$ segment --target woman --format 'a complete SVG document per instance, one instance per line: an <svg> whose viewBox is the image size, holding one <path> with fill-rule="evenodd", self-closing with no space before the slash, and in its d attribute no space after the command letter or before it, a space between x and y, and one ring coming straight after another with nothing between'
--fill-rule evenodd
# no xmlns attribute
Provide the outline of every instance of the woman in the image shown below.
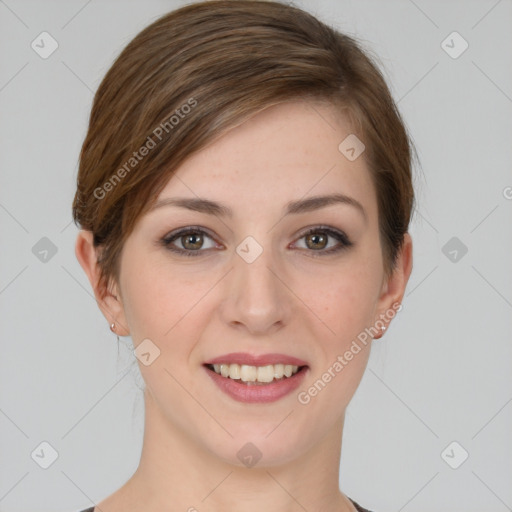
<svg viewBox="0 0 512 512"><path fill-rule="evenodd" d="M408 230L414 202L411 174L411 142L381 73L353 39L329 27L302 10L276 2L235 0L194 3L165 15L138 34L115 61L97 91L81 155L73 214L80 231L75 252L92 285L98 303L114 334L131 337L145 387L145 429L140 465L123 487L89 510L106 512L221 511L363 511L367 510L339 490L339 468L345 411L365 371L372 340L380 338L399 309L412 266L412 242Z"/></svg>

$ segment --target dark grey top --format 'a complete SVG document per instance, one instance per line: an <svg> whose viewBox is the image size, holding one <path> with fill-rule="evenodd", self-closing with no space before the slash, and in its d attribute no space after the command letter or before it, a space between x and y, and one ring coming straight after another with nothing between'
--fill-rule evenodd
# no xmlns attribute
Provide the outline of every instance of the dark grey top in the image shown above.
<svg viewBox="0 0 512 512"><path fill-rule="evenodd" d="M367 509L364 508L357 503L353 500L349 498L350 500L354 505L358 512L372 512ZM94 506L93 506L80 512L94 512Z"/></svg>
<svg viewBox="0 0 512 512"><path fill-rule="evenodd" d="M357 503L353 500L350 498L349 498L352 503L353 503L355 507L358 511L359 512L372 512L367 509L364 508ZM92 510L91 512L93 512Z"/></svg>

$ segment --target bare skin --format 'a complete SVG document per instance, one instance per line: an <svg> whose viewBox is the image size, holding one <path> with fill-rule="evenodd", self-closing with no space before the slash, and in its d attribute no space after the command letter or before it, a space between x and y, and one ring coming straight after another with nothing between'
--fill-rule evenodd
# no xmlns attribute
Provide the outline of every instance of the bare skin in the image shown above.
<svg viewBox="0 0 512 512"><path fill-rule="evenodd" d="M98 304L109 324L115 322L119 336L131 336L135 348L147 337L160 349L160 356L149 366L138 363L145 384L145 429L140 466L126 484L95 507L103 512L222 511L240 508L247 512L355 512L354 506L339 489L339 469L345 411L362 378L370 354L371 340L306 404L298 401L298 391L307 391L348 350L359 334L382 318L388 327L391 309L402 300L412 268L412 240L407 233L394 275L385 277L378 227L377 196L363 157L350 162L337 148L352 129L332 106L294 101L268 108L227 133L185 162L158 197L205 198L229 206L234 215L224 217L172 206L161 206L142 217L129 237L121 255L120 280L107 291L97 285L99 275L90 231L79 232L75 252L93 287ZM206 360L231 352L281 353L307 360L308 372L300 389L272 403L248 403L238 402L218 389L203 366ZM286 203L337 192L349 196L362 204L365 214L350 204L338 203L303 213L284 215ZM177 229L191 226L204 228L207 233L192 241L183 234L172 241L173 248L201 253L192 258L173 252L158 242ZM250 265L238 255L235 248L250 235L264 250ZM263 454L254 468L245 467L236 454L249 441ZM345 233L352 244L330 254L325 251L344 244L320 229L306 237L307 228L326 226Z"/></svg>

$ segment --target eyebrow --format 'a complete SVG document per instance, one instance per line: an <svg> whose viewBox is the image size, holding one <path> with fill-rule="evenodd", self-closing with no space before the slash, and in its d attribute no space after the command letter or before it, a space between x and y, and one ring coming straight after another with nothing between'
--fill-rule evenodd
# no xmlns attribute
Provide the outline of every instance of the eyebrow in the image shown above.
<svg viewBox="0 0 512 512"><path fill-rule="evenodd" d="M284 215L295 214L299 214L313 211L336 204L345 204L356 208L362 215L367 223L367 214L362 204L352 197L338 193L328 195L316 196L304 199L288 202L285 206L285 210ZM153 211L164 206L172 206L184 208L201 213L223 217L233 218L233 211L228 207L222 204L207 199L199 198L165 198L159 200L151 207L149 211Z"/></svg>

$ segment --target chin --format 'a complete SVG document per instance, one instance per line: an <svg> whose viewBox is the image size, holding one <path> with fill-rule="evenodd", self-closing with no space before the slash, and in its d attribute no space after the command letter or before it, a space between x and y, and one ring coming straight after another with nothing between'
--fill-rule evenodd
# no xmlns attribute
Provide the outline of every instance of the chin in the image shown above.
<svg viewBox="0 0 512 512"><path fill-rule="evenodd" d="M211 439L204 439L207 448L213 456L224 461L228 464L242 468L258 469L282 466L295 460L309 449L304 443L305 437L296 433L292 435L285 429L281 432L277 432L282 426L278 427L275 432L271 430L277 426L275 422L272 427L262 432L261 427L252 429L249 425L243 429L243 433L237 433L232 429L233 438L219 440L218 444L211 446ZM310 444L314 444L314 440L310 438Z"/></svg>

